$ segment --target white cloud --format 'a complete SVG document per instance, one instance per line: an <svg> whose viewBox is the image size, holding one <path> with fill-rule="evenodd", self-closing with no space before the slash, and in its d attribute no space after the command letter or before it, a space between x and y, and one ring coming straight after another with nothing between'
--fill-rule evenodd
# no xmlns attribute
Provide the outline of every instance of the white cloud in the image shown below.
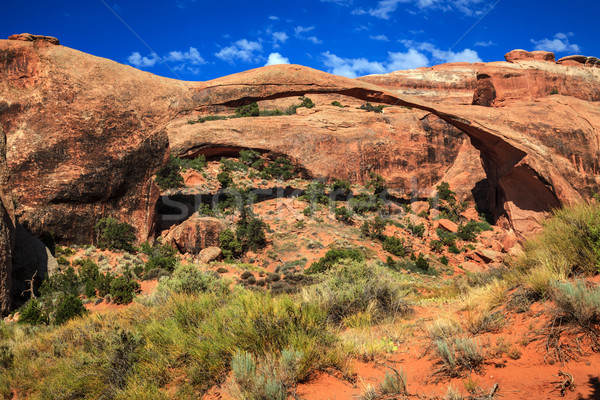
<svg viewBox="0 0 600 400"><path fill-rule="evenodd" d="M188 51L184 52L178 51L172 51L167 54L163 59L167 61L178 62L188 62L193 65L201 65L207 63L201 56L198 50L194 47L190 47Z"/></svg>
<svg viewBox="0 0 600 400"><path fill-rule="evenodd" d="M183 71L187 73L196 74L200 73L198 66L206 64L206 62L195 47L191 47L186 51L178 51L176 50L168 52L165 56L161 57L154 53L147 56L143 56L138 52L133 52L127 59L129 64L137 68L150 68L161 62L168 62L174 71Z"/></svg>
<svg viewBox="0 0 600 400"><path fill-rule="evenodd" d="M289 37L285 32L273 32L272 34L275 46L276 45L278 45L280 43L285 43Z"/></svg>
<svg viewBox="0 0 600 400"><path fill-rule="evenodd" d="M380 41L389 41L389 39L386 35L380 34L382 35L370 36L370 39Z"/></svg>
<svg viewBox="0 0 600 400"><path fill-rule="evenodd" d="M338 5L344 6L348 6L353 3L353 0L319 0L322 2L334 3Z"/></svg>
<svg viewBox="0 0 600 400"><path fill-rule="evenodd" d="M488 41L479 41L474 44L475 47L486 47L495 46L496 44L496 43L490 40Z"/></svg>
<svg viewBox="0 0 600 400"><path fill-rule="evenodd" d="M129 64L137 68L144 68L153 67L160 59L157 54L154 53L149 56L143 56L138 52L133 52L128 58L127 60Z"/></svg>
<svg viewBox="0 0 600 400"><path fill-rule="evenodd" d="M552 40L547 38L537 41L531 38L531 42L535 45L535 50L542 50L549 51L557 53L569 52L574 53L579 53L581 49L577 44L571 44L569 41L569 37L574 35L571 33L566 34L564 33L557 33Z"/></svg>
<svg viewBox="0 0 600 400"><path fill-rule="evenodd" d="M388 52L387 59L380 61L374 61L363 58L343 58L329 52L322 53L323 59L323 63L329 72L333 74L354 78L360 76L370 74L382 74L400 70L413 69L427 66L433 63L462 62L482 62L476 51L469 49L465 49L460 52L444 51L440 50L430 43L423 43L405 42L407 49L405 52Z"/></svg>
<svg viewBox="0 0 600 400"><path fill-rule="evenodd" d="M481 15L484 7L489 2L485 0L380 0L375 7L367 9L355 9L352 14L361 15L367 14L377 18L385 19L389 19L392 13L396 11L401 4L405 4L414 6L422 11L437 9L444 11L457 11L467 15Z"/></svg>
<svg viewBox="0 0 600 400"><path fill-rule="evenodd" d="M280 53L276 52L272 53L268 56L267 64L266 62L265 66L283 64L288 64L290 63L288 58L287 57L283 57Z"/></svg>
<svg viewBox="0 0 600 400"><path fill-rule="evenodd" d="M258 62L261 58L258 53L262 52L262 45L260 42L252 41L246 39L242 39L237 41L229 46L222 48L219 52L215 53L215 56L225 61L232 63L236 60L240 60L246 62Z"/></svg>
<svg viewBox="0 0 600 400"><path fill-rule="evenodd" d="M300 37L303 33L307 33L312 31L316 28L314 26L306 27L300 26L298 26L294 28L295 36Z"/></svg>
<svg viewBox="0 0 600 400"><path fill-rule="evenodd" d="M310 41L314 44L320 44L324 43L317 37L313 35L311 36L304 36L305 33L307 33L311 32L315 30L315 27L313 26L306 27L302 26L298 26L294 28L294 34L296 38Z"/></svg>
<svg viewBox="0 0 600 400"><path fill-rule="evenodd" d="M271 14L268 18L270 19L268 20L276 21L280 19L279 17L272 15Z"/></svg>

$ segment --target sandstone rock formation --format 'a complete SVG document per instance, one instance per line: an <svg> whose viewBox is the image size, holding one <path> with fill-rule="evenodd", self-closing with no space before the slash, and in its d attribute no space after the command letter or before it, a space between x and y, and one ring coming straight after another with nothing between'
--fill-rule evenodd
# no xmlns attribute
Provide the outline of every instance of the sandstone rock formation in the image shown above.
<svg viewBox="0 0 600 400"><path fill-rule="evenodd" d="M13 181L19 220L34 236L52 232L57 240L66 243L92 241L94 223L101 217L113 215L132 222L142 238L151 230L154 204L157 196L150 178L165 160L168 150L168 141L162 126L182 108L182 98L187 91L186 84L162 78L60 46L38 46L39 41L24 41L20 35L16 40L0 41L0 121L7 133L7 158Z"/></svg>
<svg viewBox="0 0 600 400"><path fill-rule="evenodd" d="M0 40L0 120L8 136L7 161L14 179L19 221L34 234L52 231L61 242L91 242L94 221L109 214L134 224L142 240L153 233L158 191L150 179L170 152L183 157L204 154L209 158L235 154L245 147L271 154L288 156L310 177L364 181L371 170L383 175L394 189L420 201L443 179L464 196L470 196L499 221L521 234L532 233L551 208L588 197L599 185L599 112L595 102L600 101L600 70L583 65L569 66L553 62L549 54L507 56L512 62L448 64L429 68L349 79L294 65L269 66L205 82L181 82L159 77L60 46L35 44L40 41ZM189 125L187 121L202 115L230 113L237 106L257 100L262 108L284 107L306 93L318 106L302 115L230 119ZM366 101L390 105L381 115L356 109ZM332 107L331 100L337 100L348 107Z"/></svg>
<svg viewBox="0 0 600 400"><path fill-rule="evenodd" d="M185 254L197 255L204 249L217 246L219 245L219 235L225 228L223 222L217 218L201 217L196 213L179 225L175 226L165 237L164 242L170 244L175 247L180 253Z"/></svg>
<svg viewBox="0 0 600 400"><path fill-rule="evenodd" d="M13 203L9 175L5 157L6 143L6 137L0 124L0 317L3 317L10 311L12 303L11 290L12 268L12 254L14 246L14 241L15 231L14 226L15 222L14 217Z"/></svg>

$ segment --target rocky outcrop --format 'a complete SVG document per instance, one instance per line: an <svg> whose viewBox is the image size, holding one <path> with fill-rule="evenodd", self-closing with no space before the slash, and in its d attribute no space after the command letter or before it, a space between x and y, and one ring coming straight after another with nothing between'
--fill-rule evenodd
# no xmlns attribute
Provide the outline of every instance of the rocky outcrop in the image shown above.
<svg viewBox="0 0 600 400"><path fill-rule="evenodd" d="M6 147L6 137L0 124L0 317L6 316L11 309L12 303L11 289L12 273L12 255L14 247L15 231L14 225L15 223L11 189L8 169L6 163L5 153Z"/></svg>
<svg viewBox="0 0 600 400"><path fill-rule="evenodd" d="M216 218L205 217L201 217L196 213L179 225L173 228L164 238L164 242L169 244L176 248L181 254L199 255L201 251L210 247L219 247L219 235L225 228L223 221Z"/></svg>
<svg viewBox="0 0 600 400"><path fill-rule="evenodd" d="M589 67L600 68L600 59L594 57L590 57L578 55L574 55L570 56L564 57L557 61L557 63L562 65L569 66L573 66L580 67L578 66Z"/></svg>
<svg viewBox="0 0 600 400"><path fill-rule="evenodd" d="M25 228L36 236L52 233L60 243L91 243L95 221L105 216L116 216L133 224L142 240L152 229L154 204L158 195L150 178L165 161L168 153L168 140L163 128L165 123L184 107L188 93L186 84L152 75L105 59L95 57L61 46L37 46L38 41L0 40L0 121L7 134L7 158L13 181L19 219Z"/></svg>
<svg viewBox="0 0 600 400"><path fill-rule="evenodd" d="M519 49L513 50L506 54L505 55L505 59L507 62L528 61L540 61L555 62L555 54L551 52L543 51L531 51L531 52Z"/></svg>
<svg viewBox="0 0 600 400"><path fill-rule="evenodd" d="M270 66L205 82L181 82L159 77L60 46L36 46L34 41L0 41L0 121L8 133L8 164L15 182L19 220L33 233L51 232L62 242L91 242L94 223L103 216L114 215L135 225L141 240L153 232L158 192L150 179L169 153L184 157L205 154L208 158L234 154L247 147L274 155L287 155L310 177L329 179L344 178L363 183L371 170L383 175L394 189L413 198L426 197L440 180L448 181L461 193L472 197L501 223L521 233L532 233L552 207L586 198L599 184L598 110L593 102L600 100L600 70L554 64L547 55L521 59L516 55L511 62L467 64L463 63L350 79L295 65ZM299 95L309 95L318 105L297 115L220 120L190 125L188 121L202 115L233 113L234 107L257 100L262 108L282 108L297 101ZM357 108L366 101L390 105L380 115ZM346 106L342 108L330 105L336 99Z"/></svg>
<svg viewBox="0 0 600 400"><path fill-rule="evenodd" d="M39 35L34 35L27 33L17 34L9 36L8 40L26 41L43 43L47 43L53 45L60 45L59 40L55 37Z"/></svg>

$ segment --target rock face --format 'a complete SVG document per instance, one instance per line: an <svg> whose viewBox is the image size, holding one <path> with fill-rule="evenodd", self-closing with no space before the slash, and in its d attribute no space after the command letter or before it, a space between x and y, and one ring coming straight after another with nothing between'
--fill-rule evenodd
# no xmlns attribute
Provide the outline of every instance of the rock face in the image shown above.
<svg viewBox="0 0 600 400"><path fill-rule="evenodd" d="M219 247L219 235L225 228L223 222L217 218L201 217L197 214L195 214L179 225L173 228L165 237L164 241L178 249L180 253L185 254L197 255L204 249L211 247Z"/></svg>
<svg viewBox="0 0 600 400"><path fill-rule="evenodd" d="M555 62L555 54L551 52L543 51L533 51L531 52L519 49L511 51L505 55L505 59L507 62L528 61L542 61Z"/></svg>
<svg viewBox="0 0 600 400"><path fill-rule="evenodd" d="M509 62L446 65L350 79L295 65L269 66L205 82L182 82L162 78L60 46L39 44L40 40L0 40L0 121L8 136L7 158L18 203L17 214L24 227L36 235L51 231L60 242L90 243L95 222L103 216L114 216L134 224L141 240L154 233L155 207L159 194L151 179L168 155L220 157L247 148L291 158L309 177L329 179L344 178L363 183L371 170L383 175L393 189L421 201L443 179L464 197L472 198L499 222L521 234L533 233L550 209L589 197L600 185L599 122L600 70L583 65L569 66L552 62L550 53L508 56ZM296 102L300 95L309 95L317 105L296 115L221 120L189 125L188 121L201 115L227 114L240 105L257 100L262 108L280 108ZM390 105L381 115L357 109L365 101ZM193 242L188 248L195 252L199 245ZM331 106L333 99L347 107Z"/></svg>
<svg viewBox="0 0 600 400"><path fill-rule="evenodd" d="M8 170L6 163L5 153L6 147L6 137L0 124L0 317L4 317L11 310L12 302L11 291L12 269L12 254L14 246L15 232L14 223L15 225L12 195Z"/></svg>
<svg viewBox="0 0 600 400"><path fill-rule="evenodd" d="M40 37L25 40L21 34L17 40L0 40L0 123L4 126L7 137L7 159L13 181L19 221L33 234L53 233L57 241L65 243L91 243L95 221L104 216L116 216L133 224L142 239L152 230L153 210L157 195L150 178L163 163L168 152L168 140L163 129L164 123L185 106L186 84L162 78L60 46L39 46Z"/></svg>

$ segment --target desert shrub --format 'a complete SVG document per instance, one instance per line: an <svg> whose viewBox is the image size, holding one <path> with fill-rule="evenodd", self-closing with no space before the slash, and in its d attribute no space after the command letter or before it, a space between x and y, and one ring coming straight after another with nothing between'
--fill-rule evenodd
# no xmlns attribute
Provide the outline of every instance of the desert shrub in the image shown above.
<svg viewBox="0 0 600 400"><path fill-rule="evenodd" d="M66 270L57 272L46 278L42 283L39 290L42 297L51 297L58 293L63 294L70 294L75 295L79 294L79 289L81 283L73 267L69 266Z"/></svg>
<svg viewBox="0 0 600 400"><path fill-rule="evenodd" d="M245 252L250 250L255 251L264 248L267 244L266 234L267 224L261 219L255 216L250 216L247 210L243 208L240 218L237 223L236 230L236 237L242 248L242 251Z"/></svg>
<svg viewBox="0 0 600 400"><path fill-rule="evenodd" d="M379 390L380 394L385 395L407 395L406 380L406 376L401 369L401 372L391 368L387 369L384 379L380 384Z"/></svg>
<svg viewBox="0 0 600 400"><path fill-rule="evenodd" d="M439 238L440 242L445 246L452 246L456 244L456 234L447 231L441 228L437 228L436 233Z"/></svg>
<svg viewBox="0 0 600 400"><path fill-rule="evenodd" d="M349 259L355 261L363 261L364 257L363 253L359 249L351 248L335 248L330 250L326 253L324 257L315 262L307 269L305 271L306 274L312 274L325 272L341 260L345 259Z"/></svg>
<svg viewBox="0 0 600 400"><path fill-rule="evenodd" d="M228 260L235 259L243 254L243 249L242 245L236 237L234 232L230 229L226 229L220 233L219 237L220 247L222 251L223 257Z"/></svg>
<svg viewBox="0 0 600 400"><path fill-rule="evenodd" d="M448 258L445 255L441 257L439 261L440 261L440 263L446 266L448 266L449 262Z"/></svg>
<svg viewBox="0 0 600 400"><path fill-rule="evenodd" d="M314 180L309 183L303 194L300 198L303 200L308 202L312 204L328 204L328 197L325 192L325 185L318 181Z"/></svg>
<svg viewBox="0 0 600 400"><path fill-rule="evenodd" d="M140 290L140 286L135 280L129 279L123 276L118 276L111 282L110 287L110 293L113 297L113 301L117 304L127 304L133 301L134 296L136 292Z"/></svg>
<svg viewBox="0 0 600 400"><path fill-rule="evenodd" d="M410 311L404 299L405 292L399 284L396 278L392 276L388 270L377 264L368 264L361 260L357 261L345 256L325 273L324 281L305 290L305 301L315 301L326 311L331 321L338 323L348 316L361 312L369 312L374 321L390 316L403 315Z"/></svg>
<svg viewBox="0 0 600 400"><path fill-rule="evenodd" d="M261 172L260 176L264 179L276 179L289 180L295 177L295 167L288 158L282 157L278 157L273 161L266 165Z"/></svg>
<svg viewBox="0 0 600 400"><path fill-rule="evenodd" d="M482 223L474 221L470 221L465 224L461 224L458 226L457 235L460 239L467 241L474 241L479 233L487 228L491 229L487 223Z"/></svg>
<svg viewBox="0 0 600 400"><path fill-rule="evenodd" d="M167 164L158 171L154 180L161 190L172 189L176 189L184 186L184 180L180 173L181 171L181 167L178 162L176 157L171 155Z"/></svg>
<svg viewBox="0 0 600 400"><path fill-rule="evenodd" d="M233 184L233 179L228 171L222 171L217 174L217 179L222 189L225 189L229 187Z"/></svg>
<svg viewBox="0 0 600 400"><path fill-rule="evenodd" d="M98 247L114 250L122 250L132 252L134 252L133 243L136 239L135 232L135 228L131 225L125 222L119 222L116 218L106 217L99 220L95 227L97 238Z"/></svg>
<svg viewBox="0 0 600 400"><path fill-rule="evenodd" d="M379 211L382 207L382 203L378 197L374 195L362 194L354 196L348 200L348 206L356 213L360 215L364 215L370 212L374 212Z"/></svg>
<svg viewBox="0 0 600 400"><path fill-rule="evenodd" d="M107 273L100 274L96 282L96 286L97 292L99 297L104 297L110 293L111 284L115 277L114 275L109 272L105 272Z"/></svg>
<svg viewBox="0 0 600 400"><path fill-rule="evenodd" d="M216 115L209 115L207 116L197 118L199 119L193 120L188 120L188 124L204 123L205 122L209 121L222 120L226 120L230 118L231 117L226 116Z"/></svg>
<svg viewBox="0 0 600 400"><path fill-rule="evenodd" d="M404 239L391 236L385 236L382 242L382 249L398 257L402 257L406 255L406 250L405 243Z"/></svg>
<svg viewBox="0 0 600 400"><path fill-rule="evenodd" d="M169 272L161 268L155 268L149 270L144 273L143 278L143 279L147 281L150 280L157 280L165 276L170 276Z"/></svg>
<svg viewBox="0 0 600 400"><path fill-rule="evenodd" d="M371 221L365 221L361 227L361 234L364 236L372 239L381 240L385 237L384 235L384 231L387 224L387 221L379 216L377 216Z"/></svg>
<svg viewBox="0 0 600 400"><path fill-rule="evenodd" d="M71 319L82 315L86 313L86 310L81 300L78 296L72 295L64 295L59 298L56 307L54 321L56 324L60 325L66 322Z"/></svg>
<svg viewBox="0 0 600 400"><path fill-rule="evenodd" d="M33 325L49 324L49 320L48 316L40 303L37 299L32 298L20 309L20 313L18 323L25 323Z"/></svg>
<svg viewBox="0 0 600 400"><path fill-rule="evenodd" d="M544 228L538 236L525 242L523 255L515 261L514 265L521 271L534 271L537 267L550 272L552 276L566 277L576 272L587 274L598 274L600 270L600 207L596 204L581 204L555 211L552 217L544 223Z"/></svg>
<svg viewBox="0 0 600 400"><path fill-rule="evenodd" d="M260 156L259 152L249 149L247 150L241 150L239 154L239 161L248 167L254 168L255 169L259 169L262 165L263 161Z"/></svg>
<svg viewBox="0 0 600 400"><path fill-rule="evenodd" d="M60 257L56 259L56 260L59 265L64 266L70 266L71 264L71 263L68 259L63 256Z"/></svg>
<svg viewBox="0 0 600 400"><path fill-rule="evenodd" d="M338 107L343 107L343 106L340 102L336 101L332 101L331 104L332 105Z"/></svg>
<svg viewBox="0 0 600 400"><path fill-rule="evenodd" d="M252 273L248 271L244 271L240 276L240 279L244 280L250 278L248 277L253 276L253 274Z"/></svg>
<svg viewBox="0 0 600 400"><path fill-rule="evenodd" d="M370 172L369 174L369 178L370 178L366 185L366 187L372 189L375 196L379 196L379 195L387 190L387 186L386 182L381 175L379 175L374 172Z"/></svg>
<svg viewBox="0 0 600 400"><path fill-rule="evenodd" d="M359 109L365 110L369 112L380 113L384 112L383 111L384 106L383 105L379 105L373 106L371 103L367 102L359 107Z"/></svg>
<svg viewBox="0 0 600 400"><path fill-rule="evenodd" d="M552 297L561 317L565 320L574 323L587 330L595 331L596 335L600 336L600 288L591 288L586 285L585 281L579 280L575 282L556 282L552 284L553 291Z"/></svg>
<svg viewBox="0 0 600 400"><path fill-rule="evenodd" d="M235 112L236 116L243 117L255 117L259 116L259 107L257 103L258 102L252 102L252 103L236 108Z"/></svg>
<svg viewBox="0 0 600 400"><path fill-rule="evenodd" d="M446 182L441 182L436 188L437 192L437 195L440 200L445 200L451 202L456 202L456 193L450 189L450 185Z"/></svg>
<svg viewBox="0 0 600 400"><path fill-rule="evenodd" d="M335 208L335 219L345 224L351 224L353 223L352 212L347 208L343 206Z"/></svg>
<svg viewBox="0 0 600 400"><path fill-rule="evenodd" d="M285 114L290 115L291 115L295 114L297 109L300 108L304 107L309 108L313 108L315 104L314 103L310 98L303 96L298 99L302 102L299 104L295 104L290 106L285 112Z"/></svg>
<svg viewBox="0 0 600 400"><path fill-rule="evenodd" d="M460 337L435 340L435 346L436 354L439 359L440 368L435 373L446 375L450 377L460 377L467 371L478 371L482 366L484 359L483 349L472 339Z"/></svg>
<svg viewBox="0 0 600 400"><path fill-rule="evenodd" d="M165 278L160 281L159 286L160 290L167 290L173 293L180 293L191 294L208 292L221 293L225 293L229 290L223 280L212 273L203 272L193 265L186 264L178 266L170 277Z"/></svg>
<svg viewBox="0 0 600 400"><path fill-rule="evenodd" d="M140 247L140 251L148 256L148 260L145 265L146 272L158 268L168 271L173 271L178 260L177 251L174 247L169 244L163 244L160 240L156 240L152 245L146 242Z"/></svg>
<svg viewBox="0 0 600 400"><path fill-rule="evenodd" d="M339 180L339 179L334 181L331 185L330 190L336 195L334 201L339 195L343 198L347 198L350 194L352 192L351 188L351 184L348 181L344 180Z"/></svg>
<svg viewBox="0 0 600 400"><path fill-rule="evenodd" d="M413 223L408 223L406 229L414 236L423 238L425 231L425 227L423 223L415 225L411 224Z"/></svg>

